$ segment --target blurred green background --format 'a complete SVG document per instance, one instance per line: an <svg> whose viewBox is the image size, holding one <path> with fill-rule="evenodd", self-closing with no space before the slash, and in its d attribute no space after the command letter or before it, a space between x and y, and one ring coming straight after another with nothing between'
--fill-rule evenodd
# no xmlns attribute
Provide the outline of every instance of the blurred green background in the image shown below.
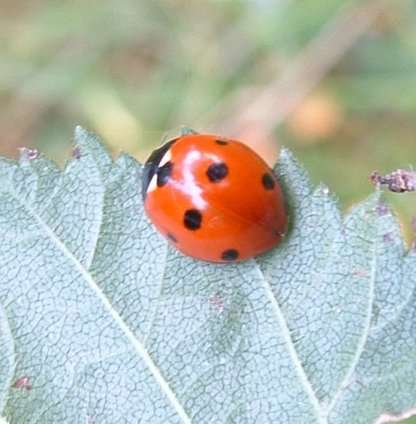
<svg viewBox="0 0 416 424"><path fill-rule="evenodd" d="M293 149L309 170L316 182L323 181L337 194L344 209L371 192L368 176L374 170L385 172L416 164L416 4L414 0L371 1L321 0L168 0L164 1L100 0L62 2L29 0L24 2L0 0L0 154L15 157L20 146L36 147L62 164L69 154L74 125L81 124L100 134L115 153L123 149L142 161L167 133L172 134L183 124L204 132L215 132L243 138L272 164L281 144ZM410 222L416 211L415 195L390 196L404 224L407 242L413 237Z"/></svg>
<svg viewBox="0 0 416 424"><path fill-rule="evenodd" d="M272 164L281 145L291 148L306 166L316 182L323 181L336 193L344 210L373 190L367 178L374 169L386 173L398 168L416 165L416 5L414 0L371 1L321 0L174 0L158 1L118 0L26 1L0 0L0 154L17 158L19 146L38 148L62 164L69 157L74 126L80 124L100 134L115 154L123 149L142 161L166 134L173 134L182 124L200 131L239 137L251 145ZM389 196L401 218L408 243L413 237L410 221L416 212L416 194Z"/></svg>

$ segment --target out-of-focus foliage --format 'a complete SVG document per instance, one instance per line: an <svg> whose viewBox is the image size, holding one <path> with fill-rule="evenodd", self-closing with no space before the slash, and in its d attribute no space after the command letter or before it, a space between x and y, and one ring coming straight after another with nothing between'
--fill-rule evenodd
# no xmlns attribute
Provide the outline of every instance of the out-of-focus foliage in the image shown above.
<svg viewBox="0 0 416 424"><path fill-rule="evenodd" d="M205 1L167 0L163 1L99 0L66 2L0 0L0 107L0 154L14 156L20 146L36 146L62 163L70 142L68 135L77 123L99 132L114 151L125 150L142 160L167 131L183 124L198 127L202 130L216 130L219 111L223 111L229 98L250 101L243 94L249 88L266 86L278 78L282 71L342 8L366 1L328 0L259 0ZM316 89L277 130L276 137L267 137L268 146L259 145L258 150L264 154L275 151L276 142L290 146L306 164L316 180L323 180L337 192L346 207L369 192L367 177L373 169L384 171L416 163L416 128L416 6L413 0L388 1L383 12L353 47L344 54L334 70L327 74ZM415 212L413 196L405 200L396 196L394 201L407 223Z"/></svg>

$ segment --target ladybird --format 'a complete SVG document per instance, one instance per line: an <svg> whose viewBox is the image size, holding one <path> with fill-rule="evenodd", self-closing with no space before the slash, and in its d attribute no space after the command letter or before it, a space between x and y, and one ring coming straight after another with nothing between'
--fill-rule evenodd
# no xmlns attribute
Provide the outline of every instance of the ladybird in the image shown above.
<svg viewBox="0 0 416 424"><path fill-rule="evenodd" d="M145 211L156 228L173 245L183 253L195 258L212 262L233 262L246 260L269 250L280 242L286 230L287 220L281 188L273 172L257 154L242 142L213 135L188 133L170 140L151 153L143 168L142 193Z"/></svg>

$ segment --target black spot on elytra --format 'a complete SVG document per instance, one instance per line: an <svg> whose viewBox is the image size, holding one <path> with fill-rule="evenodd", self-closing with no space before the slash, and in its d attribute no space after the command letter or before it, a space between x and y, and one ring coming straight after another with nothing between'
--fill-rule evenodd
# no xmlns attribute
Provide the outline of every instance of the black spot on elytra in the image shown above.
<svg viewBox="0 0 416 424"><path fill-rule="evenodd" d="M174 243L177 243L178 241L176 237L172 234L171 233L167 233L167 238Z"/></svg>
<svg viewBox="0 0 416 424"><path fill-rule="evenodd" d="M190 209L185 212L183 221L186 228L190 230L196 230L200 228L201 226L202 219L202 215L198 210L194 209Z"/></svg>
<svg viewBox="0 0 416 424"><path fill-rule="evenodd" d="M228 142L224 140L218 139L216 139L215 142L216 143L220 145L224 145L223 146L228 144Z"/></svg>
<svg viewBox="0 0 416 424"><path fill-rule="evenodd" d="M164 186L168 181L170 176L171 176L173 168L173 163L169 161L157 169L157 186L160 187Z"/></svg>
<svg viewBox="0 0 416 424"><path fill-rule="evenodd" d="M268 190L273 190L275 186L275 182L273 177L268 173L267 173L262 176L262 183L265 189Z"/></svg>
<svg viewBox="0 0 416 424"><path fill-rule="evenodd" d="M206 173L208 177L211 182L218 182L220 181L228 175L228 168L226 164L224 163L214 163L209 166L207 171Z"/></svg>
<svg viewBox="0 0 416 424"><path fill-rule="evenodd" d="M238 251L235 249L228 249L224 251L223 250L221 257L222 260L229 261L233 261L237 259L239 255Z"/></svg>
<svg viewBox="0 0 416 424"><path fill-rule="evenodd" d="M155 173L157 173L159 164L161 160L165 154L178 139L178 137L167 142L157 149L153 151L147 160L144 165L142 179L142 197L145 201L147 191L149 184Z"/></svg>

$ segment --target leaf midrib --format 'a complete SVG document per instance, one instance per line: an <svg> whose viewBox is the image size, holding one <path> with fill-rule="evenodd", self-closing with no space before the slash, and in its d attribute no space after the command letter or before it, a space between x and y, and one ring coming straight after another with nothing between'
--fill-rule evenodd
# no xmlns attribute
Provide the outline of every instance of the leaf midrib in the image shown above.
<svg viewBox="0 0 416 424"><path fill-rule="evenodd" d="M10 193L17 202L32 215L40 227L63 254L81 275L98 297L102 304L125 335L143 360L145 364L163 392L167 397L184 424L193 424L190 418L165 379L157 366L144 346L120 315L113 307L110 301L95 281L92 276L82 265L78 260L68 249L65 245L54 232L33 209L22 201L16 193L10 190Z"/></svg>
<svg viewBox="0 0 416 424"><path fill-rule="evenodd" d="M266 291L267 297L269 300L282 332L283 337L286 342L288 352L300 381L309 399L316 417L317 423L322 424L327 424L327 420L323 418L319 401L313 387L310 382L298 355L291 337L288 325L277 300L274 294L271 286L269 282L265 277L258 266L256 266L264 282L264 287Z"/></svg>

